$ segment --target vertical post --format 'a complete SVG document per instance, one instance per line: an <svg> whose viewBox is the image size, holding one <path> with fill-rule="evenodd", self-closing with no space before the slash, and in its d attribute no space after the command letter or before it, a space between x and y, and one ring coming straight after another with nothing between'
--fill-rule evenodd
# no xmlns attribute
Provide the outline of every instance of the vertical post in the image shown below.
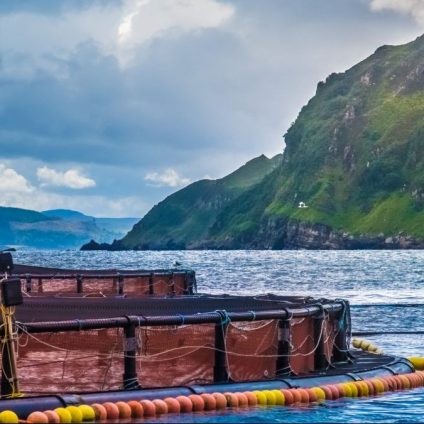
<svg viewBox="0 0 424 424"><path fill-rule="evenodd" d="M154 294L154 280L153 282L154 274L152 273L150 273L149 278L149 294L152 295Z"/></svg>
<svg viewBox="0 0 424 424"><path fill-rule="evenodd" d="M4 397L19 393L19 386L17 373L15 349L13 335L14 334L13 330L12 315L10 312L6 312L3 316L5 317L3 340L2 362L1 383L1 396Z"/></svg>
<svg viewBox="0 0 424 424"><path fill-rule="evenodd" d="M279 376L286 375L290 374L290 367L289 369L290 361L290 321L287 319L281 319L278 323L278 345L276 371L276 375Z"/></svg>
<svg viewBox="0 0 424 424"><path fill-rule="evenodd" d="M121 295L124 293L124 278L120 273L118 276L118 294Z"/></svg>
<svg viewBox="0 0 424 424"><path fill-rule="evenodd" d="M187 294L191 295L196 293L197 292L196 281L195 275L193 271L188 271L186 272L185 283L185 293L183 294Z"/></svg>
<svg viewBox="0 0 424 424"><path fill-rule="evenodd" d="M83 293L83 277L81 275L77 275L76 279L77 283L77 293Z"/></svg>
<svg viewBox="0 0 424 424"><path fill-rule="evenodd" d="M136 368L137 342L135 330L136 328L128 317L129 324L124 329L125 340L124 338L124 364L123 385L125 390L135 389L140 388L137 377Z"/></svg>
<svg viewBox="0 0 424 424"><path fill-rule="evenodd" d="M175 288L174 273L172 273L170 277L170 280L171 296L175 296L176 292Z"/></svg>
<svg viewBox="0 0 424 424"><path fill-rule="evenodd" d="M29 294L31 292L32 288L32 280L30 275L26 275L26 290Z"/></svg>
<svg viewBox="0 0 424 424"><path fill-rule="evenodd" d="M188 283L189 283L188 278L188 273L186 270L184 278L184 285L183 294L185 295L190 294L188 287L189 286Z"/></svg>
<svg viewBox="0 0 424 424"><path fill-rule="evenodd" d="M41 293L43 292L43 282L42 278L38 278L38 292Z"/></svg>
<svg viewBox="0 0 424 424"><path fill-rule="evenodd" d="M227 331L228 324L220 323L215 325L215 353L214 376L214 383L223 383L228 381L228 372L226 364L226 359L227 355L226 350L225 339Z"/></svg>
<svg viewBox="0 0 424 424"><path fill-rule="evenodd" d="M194 271L191 271L191 283L190 290L191 290L190 294L196 294L197 292L197 283L196 276Z"/></svg>
<svg viewBox="0 0 424 424"><path fill-rule="evenodd" d="M5 278L1 280L1 314L3 323L2 334L2 356L1 361L2 365L0 391L1 389L1 397L7 397L15 395L19 395L19 386L15 350L16 333L13 322L14 306L23 304L21 279L8 279L6 271Z"/></svg>
<svg viewBox="0 0 424 424"><path fill-rule="evenodd" d="M334 342L333 350L333 354L334 362L344 362L348 361L349 357L348 347L348 337L350 330L348 322L349 316L349 303L345 302L344 308L339 314L336 321L336 334Z"/></svg>
<svg viewBox="0 0 424 424"><path fill-rule="evenodd" d="M2 365L1 376L1 396L2 398L11 396L15 391L15 388L17 384L16 374L14 374L12 361L11 360L14 356L14 351L13 340L9 340L8 331L6 328L2 331L3 343L3 348L1 360ZM9 324L5 324L5 326Z"/></svg>
<svg viewBox="0 0 424 424"><path fill-rule="evenodd" d="M316 346L314 357L314 366L315 370L321 370L327 368L328 362L325 353L325 346L324 329L325 321L324 312L322 311L321 315L314 318L314 346Z"/></svg>

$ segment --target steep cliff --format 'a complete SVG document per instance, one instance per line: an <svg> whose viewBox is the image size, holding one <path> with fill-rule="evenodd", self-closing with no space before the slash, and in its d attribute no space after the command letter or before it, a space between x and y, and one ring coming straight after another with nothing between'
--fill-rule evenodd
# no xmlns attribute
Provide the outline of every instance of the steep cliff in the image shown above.
<svg viewBox="0 0 424 424"><path fill-rule="evenodd" d="M201 181L174 194L157 206L115 247L130 248L218 248L223 249L344 248L424 248L424 36L406 45L381 47L370 57L343 73L330 75L325 81L318 84L316 94L300 112L298 117L285 135L286 148L281 163L259 181L232 194L218 183Z"/></svg>
<svg viewBox="0 0 424 424"><path fill-rule="evenodd" d="M282 166L269 175L261 185L243 194L243 198L231 204L220 214L209 234L208 247L247 247L270 248L298 247L311 248L415 247L424 246L424 97L424 37L406 45L381 47L370 57L342 74L333 74L318 85L316 94L302 110L295 122L285 135L286 146ZM320 238L313 237L319 227ZM304 202L307 207L299 208L299 202Z"/></svg>

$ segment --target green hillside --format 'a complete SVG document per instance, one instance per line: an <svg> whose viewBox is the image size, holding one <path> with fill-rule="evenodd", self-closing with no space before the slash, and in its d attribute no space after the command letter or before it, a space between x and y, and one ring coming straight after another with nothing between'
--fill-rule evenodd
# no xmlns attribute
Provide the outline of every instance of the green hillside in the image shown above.
<svg viewBox="0 0 424 424"><path fill-rule="evenodd" d="M118 245L124 248L282 248L424 248L424 36L406 45L381 47L370 57L343 73L330 75L325 81L318 84L316 94L300 112L298 117L285 135L286 148L281 163L269 173L259 171L257 179L249 180L250 172L247 167L219 181L200 181L174 194L152 209ZM299 208L300 201L308 207Z"/></svg>
<svg viewBox="0 0 424 424"><path fill-rule="evenodd" d="M263 178L281 163L281 154L269 159L263 155L250 161L236 171L221 179L215 180L202 180L194 183L168 197L153 208L133 229L120 243L124 248L153 249L174 249L195 248L206 238L210 228L214 225L217 216L226 205L237 198L248 189L261 182Z"/></svg>
<svg viewBox="0 0 424 424"><path fill-rule="evenodd" d="M402 235L418 239L424 239L424 37L406 45L381 47L370 57L344 73L330 75L326 81L318 84L317 93L301 111L297 119L285 136L286 148L282 167L269 176L263 184L244 194L243 200L229 205L220 215L210 234L213 245L259 245L266 247L278 247L296 243L286 229L290 222L304 223L303 228L306 232L307 225L323 224L333 231L349 234L350 238L383 238ZM271 222L275 227L275 232L266 232ZM307 203L307 208L298 208L300 201Z"/></svg>

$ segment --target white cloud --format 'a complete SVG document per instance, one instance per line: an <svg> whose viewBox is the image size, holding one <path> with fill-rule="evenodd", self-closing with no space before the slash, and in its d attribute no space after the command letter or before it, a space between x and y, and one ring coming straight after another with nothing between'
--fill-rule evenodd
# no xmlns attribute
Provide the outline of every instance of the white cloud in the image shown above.
<svg viewBox="0 0 424 424"><path fill-rule="evenodd" d="M130 196L119 198L112 198L111 196L91 195L76 195L71 196L44 191L43 189L32 186L28 180L12 168L0 163L0 206L23 208L38 211L58 208L78 210L90 215L114 217L131 216L141 217L146 211L148 207L144 201L137 196ZM73 172L67 174L66 172L62 174L45 167L37 169L41 174L58 176L59 175L72 184L82 184L80 179L74 179ZM78 173L76 175L80 177Z"/></svg>
<svg viewBox="0 0 424 424"><path fill-rule="evenodd" d="M45 166L37 169L37 176L40 181L42 185L60 186L75 189L83 189L92 187L96 186L96 182L92 179L81 175L77 169L70 169L64 172L60 172Z"/></svg>
<svg viewBox="0 0 424 424"><path fill-rule="evenodd" d="M420 24L424 25L424 0L371 0L371 9L376 11L389 10L402 13L407 14L413 17Z"/></svg>
<svg viewBox="0 0 424 424"><path fill-rule="evenodd" d="M117 33L117 39L119 48L117 52L118 57L122 65L127 65L132 56L131 49L154 38L166 36L171 31L189 32L195 30L219 27L234 14L234 6L222 4L214 0L127 0L124 16L118 26Z"/></svg>
<svg viewBox="0 0 424 424"><path fill-rule="evenodd" d="M149 182L156 186L161 187L165 186L170 187L178 187L186 185L191 182L189 179L181 176L173 169L166 169L163 173L153 172L147 173L145 177L145 181Z"/></svg>
<svg viewBox="0 0 424 424"><path fill-rule="evenodd" d="M3 195L7 193L31 193L34 189L26 179L25 177L17 173L14 169L6 167L4 164L0 164L0 193Z"/></svg>
<svg viewBox="0 0 424 424"><path fill-rule="evenodd" d="M6 74L15 75L27 78L39 68L60 77L67 77L66 59L78 45L89 40L93 42L105 52L115 55L122 65L129 65L133 48L154 38L168 35L170 30L185 32L218 27L234 14L234 6L219 3L217 0L125 0L123 6L102 6L97 4L79 9L63 11L59 19L54 15L44 15L22 11L1 16L0 35L0 50L8 53L3 60L1 71ZM25 28L25 31L16 36L16 28Z"/></svg>
<svg viewBox="0 0 424 424"><path fill-rule="evenodd" d="M119 42L123 43L127 42L140 43L144 42L154 37L163 35L167 30L174 29L185 31L218 27L233 15L234 11L233 6L221 4L214 0L128 0L127 3L126 11L118 27L118 38Z"/></svg>

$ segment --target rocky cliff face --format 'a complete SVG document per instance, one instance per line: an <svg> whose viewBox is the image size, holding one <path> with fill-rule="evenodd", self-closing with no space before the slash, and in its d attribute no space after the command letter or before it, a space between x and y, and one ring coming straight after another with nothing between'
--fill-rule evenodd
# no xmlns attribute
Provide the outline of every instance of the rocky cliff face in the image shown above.
<svg viewBox="0 0 424 424"><path fill-rule="evenodd" d="M216 240L216 245L239 246L241 241L248 247L258 246L276 248L409 248L422 246L424 238L424 100L424 38L420 37L413 42L402 46L383 46L371 56L344 73L331 75L318 85L316 94L301 111L298 117L285 136L286 146L281 167L236 203L230 204L217 220L217 224L211 228L209 240ZM299 209L299 202L305 203L307 207Z"/></svg>
<svg viewBox="0 0 424 424"><path fill-rule="evenodd" d="M216 190L206 186L193 196L182 190L153 209L121 242L124 248L170 248L286 249L290 248L323 249L423 248L424 241L424 36L408 44L400 46L383 46L368 58L343 73L330 75L325 81L318 84L316 94L303 108L285 136L286 147L282 160L259 181L239 189L236 194L227 186Z"/></svg>
<svg viewBox="0 0 424 424"><path fill-rule="evenodd" d="M271 219L262 225L258 234L254 240L234 239L228 238L217 242L213 240L201 242L194 248L199 249L213 249L232 250L236 249L269 250L295 250L299 249L316 250L341 250L346 249L350 250L371 249L424 249L424 239L415 238L405 233L401 233L388 237L381 233L377 235L355 234L335 230L325 224L314 224L295 220Z"/></svg>

